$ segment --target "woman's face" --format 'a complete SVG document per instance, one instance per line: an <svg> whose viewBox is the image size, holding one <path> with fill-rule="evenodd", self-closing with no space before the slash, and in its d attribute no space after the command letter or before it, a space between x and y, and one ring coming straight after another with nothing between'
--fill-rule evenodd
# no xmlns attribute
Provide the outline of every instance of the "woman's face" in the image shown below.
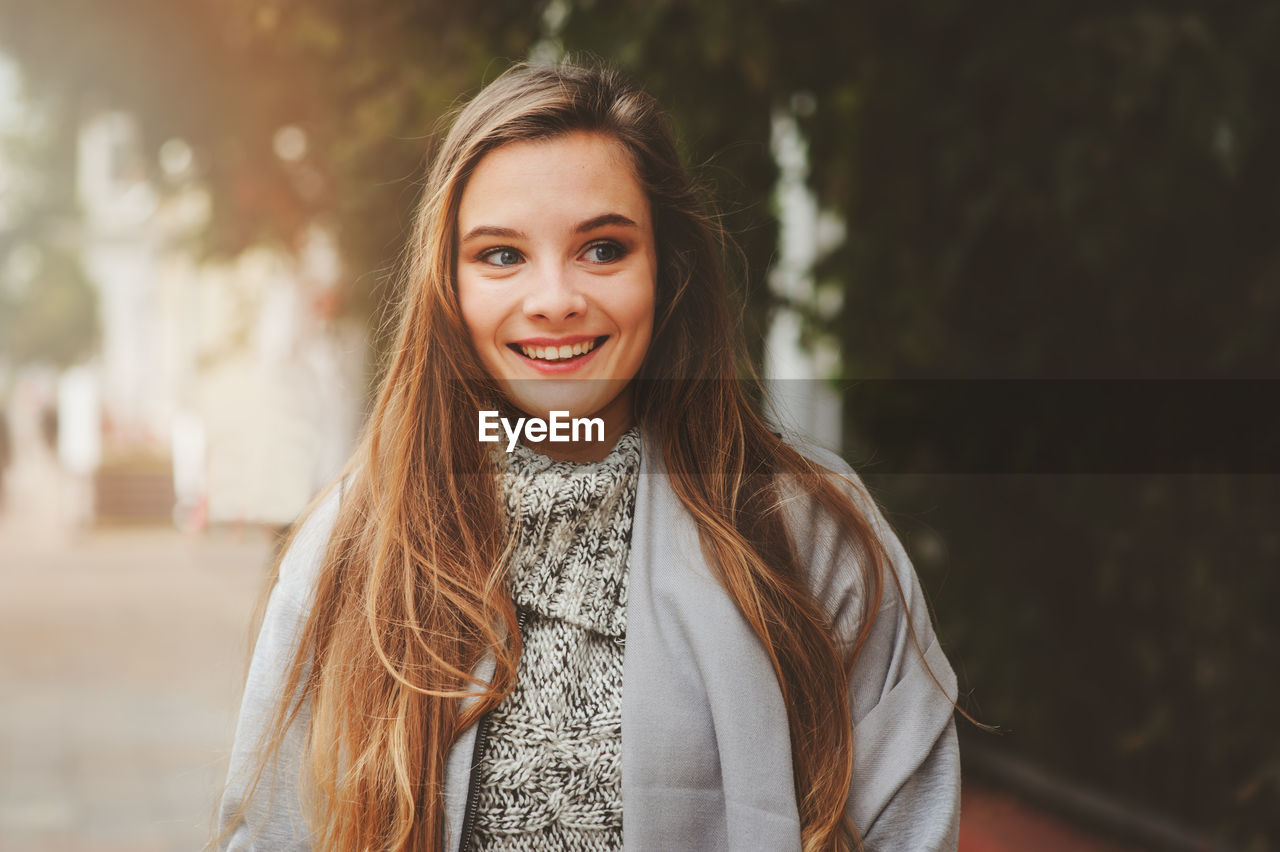
<svg viewBox="0 0 1280 852"><path fill-rule="evenodd" d="M510 143L487 154L476 167L461 197L458 218L457 288L463 317L481 361L512 404L530 416L546 418L551 410L565 410L573 417L604 417L608 445L631 423L631 383L645 356L652 336L657 265L649 202L623 146L608 137L582 131L544 140Z"/></svg>

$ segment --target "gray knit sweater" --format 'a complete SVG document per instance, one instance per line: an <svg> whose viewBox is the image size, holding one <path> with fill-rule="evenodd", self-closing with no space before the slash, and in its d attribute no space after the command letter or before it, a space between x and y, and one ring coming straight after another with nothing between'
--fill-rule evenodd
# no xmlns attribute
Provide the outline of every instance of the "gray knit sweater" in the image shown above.
<svg viewBox="0 0 1280 852"><path fill-rule="evenodd" d="M476 804L474 848L488 850L614 850L622 848L621 747L622 647L625 635L627 564L640 461L640 437L634 428L623 435L606 459L593 463L557 462L521 446L503 459L502 492L519 533L507 576L512 597L524 615L523 648L515 691L492 712L486 751L478 768L480 787Z"/></svg>

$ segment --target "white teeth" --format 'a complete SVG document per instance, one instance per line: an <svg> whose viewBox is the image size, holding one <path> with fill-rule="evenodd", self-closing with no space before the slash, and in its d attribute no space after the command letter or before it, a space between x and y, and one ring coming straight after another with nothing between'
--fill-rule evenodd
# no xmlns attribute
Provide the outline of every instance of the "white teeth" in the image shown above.
<svg viewBox="0 0 1280 852"><path fill-rule="evenodd" d="M595 348L596 340L592 339L571 345L551 346L529 346L521 345L520 350L527 357L540 360L553 361L566 359L585 354Z"/></svg>

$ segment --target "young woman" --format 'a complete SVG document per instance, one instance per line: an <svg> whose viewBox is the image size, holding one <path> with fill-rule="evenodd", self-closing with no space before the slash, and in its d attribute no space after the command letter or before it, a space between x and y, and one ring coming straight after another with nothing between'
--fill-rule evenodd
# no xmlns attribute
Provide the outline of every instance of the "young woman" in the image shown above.
<svg viewBox="0 0 1280 852"><path fill-rule="evenodd" d="M486 87L457 117L431 168L416 224L396 346L363 441L340 481L311 509L279 567L248 678L220 820L224 848L356 850L565 849L699 850L955 849L959 805L959 766L953 718L955 678L936 641L916 578L899 543L848 467L834 455L783 441L762 419L731 320L718 233L677 155L671 131L654 101L602 68L517 66Z"/></svg>

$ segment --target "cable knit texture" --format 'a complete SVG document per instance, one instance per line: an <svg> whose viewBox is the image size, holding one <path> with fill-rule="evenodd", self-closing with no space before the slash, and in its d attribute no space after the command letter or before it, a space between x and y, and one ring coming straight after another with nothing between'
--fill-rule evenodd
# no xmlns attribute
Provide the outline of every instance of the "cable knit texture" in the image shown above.
<svg viewBox="0 0 1280 852"><path fill-rule="evenodd" d="M475 848L487 850L614 850L622 848L621 749L621 701L627 589L627 565L640 462L640 436L634 428L623 435L605 460L588 464L555 461L521 446L503 459L502 490L508 510L520 526L508 577L514 601L525 614L522 654L515 691L492 712L487 750L478 768L480 785L475 817Z"/></svg>

